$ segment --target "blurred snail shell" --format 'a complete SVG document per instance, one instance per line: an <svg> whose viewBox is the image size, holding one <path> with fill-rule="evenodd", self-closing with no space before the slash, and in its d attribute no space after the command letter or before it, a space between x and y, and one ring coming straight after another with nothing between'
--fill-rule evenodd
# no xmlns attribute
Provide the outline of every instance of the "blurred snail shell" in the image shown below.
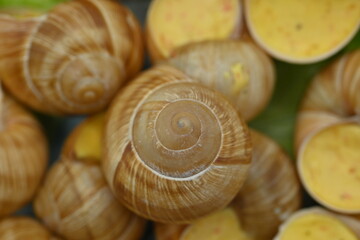
<svg viewBox="0 0 360 240"><path fill-rule="evenodd" d="M127 207L141 216L160 222L188 222L227 205L237 193L243 183L251 161L251 146L249 133L246 124L241 120L233 107L221 94L191 81L188 76L171 66L157 66L141 75L120 92L109 109L105 130L105 143L103 169L110 187L117 198Z"/></svg>
<svg viewBox="0 0 360 240"><path fill-rule="evenodd" d="M254 130L252 131L253 151L253 163L250 169L249 174L242 188L233 201L232 205L238 214L243 228L247 233L251 239L262 240L272 239L275 235L280 224L284 221L301 206L301 200L300 183L297 176L296 170L290 159L276 142L262 134Z"/></svg>
<svg viewBox="0 0 360 240"><path fill-rule="evenodd" d="M69 240L113 240L117 239L136 240L140 239L144 231L146 221L131 212L119 203L115 198L107 185L100 166L96 164L79 160L74 153L74 139L78 133L79 129L89 122L90 118L78 126L66 141L61 158L49 171L42 185L34 202L34 209L36 214L50 229Z"/></svg>
<svg viewBox="0 0 360 240"><path fill-rule="evenodd" d="M6 95L3 95L0 87L0 216L11 214L22 207L31 200L35 193L45 172L48 155L48 149L47 142L42 129L40 125L36 119L16 102Z"/></svg>
<svg viewBox="0 0 360 240"><path fill-rule="evenodd" d="M279 226L284 221L294 212L300 207L301 200L300 187L295 168L288 157L283 151L277 143L259 132L252 130L251 134L253 145L253 153L252 164L247 177L243 186L232 202L228 207L235 211L239 222L239 227L246 239L261 240L269 240L273 238L277 232ZM185 239L185 231L188 231L193 224L188 225L175 225L155 223L156 240L180 240ZM206 227L205 219L202 226Z"/></svg>
<svg viewBox="0 0 360 240"><path fill-rule="evenodd" d="M304 97L297 120L296 133L296 146L298 153L298 169L300 177L305 187L312 197L325 206L333 210L345 213L360 213L360 164L359 159L360 153L359 149L360 133L360 50L356 50L341 57L318 74L310 85Z"/></svg>
<svg viewBox="0 0 360 240"><path fill-rule="evenodd" d="M85 114L95 112L105 108L116 92L126 79L130 78L140 70L143 60L143 46L139 24L131 12L124 7L113 1L105 0L101 1L93 0L76 0L60 4L46 14L36 17L20 19L6 15L0 15L0 73L6 86L12 94L26 104L40 111L53 114Z"/></svg>
<svg viewBox="0 0 360 240"><path fill-rule="evenodd" d="M208 41L190 44L176 50L168 60L170 64L183 71L193 79L193 80L220 92L230 101L241 114L246 121L250 120L260 113L266 106L271 98L275 82L274 66L270 58L258 47L249 39L238 40Z"/></svg>
<svg viewBox="0 0 360 240"><path fill-rule="evenodd" d="M54 236L43 226L35 220L28 217L9 217L4 219L0 220L0 239L9 240L22 240L26 239L47 240L60 240L60 238Z"/></svg>
<svg viewBox="0 0 360 240"><path fill-rule="evenodd" d="M319 207L313 207L311 208L302 209L292 214L290 218L280 226L279 231L274 240L308 240L317 239L322 240L331 239L358 240L360 237L360 220L348 216L335 213Z"/></svg>

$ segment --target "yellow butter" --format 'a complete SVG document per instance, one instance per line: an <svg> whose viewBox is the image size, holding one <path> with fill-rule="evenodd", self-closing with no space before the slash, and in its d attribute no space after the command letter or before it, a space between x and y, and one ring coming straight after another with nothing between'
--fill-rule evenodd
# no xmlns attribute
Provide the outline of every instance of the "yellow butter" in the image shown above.
<svg viewBox="0 0 360 240"><path fill-rule="evenodd" d="M281 235L280 240L329 240L333 239L350 240L357 240L357 238L352 231L347 228L344 224L335 218L327 215L319 214L312 213L301 216L295 219L287 225Z"/></svg>
<svg viewBox="0 0 360 240"><path fill-rule="evenodd" d="M234 30L240 22L240 1L236 0L154 0L150 7L148 21L148 25L156 46L165 57L168 57L173 49L191 42L214 39L223 39L228 38L233 34Z"/></svg>
<svg viewBox="0 0 360 240"><path fill-rule="evenodd" d="M354 124L345 124L331 127L321 131L312 138L306 145L300 166L300 170L305 184L315 196L330 205L336 208L351 211L355 210L360 212L360 125Z"/></svg>
<svg viewBox="0 0 360 240"><path fill-rule="evenodd" d="M359 25L360 19L360 0L300 0L248 0L248 20L251 24L251 29L261 43L272 52L276 52L279 55L296 59L306 59L316 57L329 52L345 41L355 32Z"/></svg>

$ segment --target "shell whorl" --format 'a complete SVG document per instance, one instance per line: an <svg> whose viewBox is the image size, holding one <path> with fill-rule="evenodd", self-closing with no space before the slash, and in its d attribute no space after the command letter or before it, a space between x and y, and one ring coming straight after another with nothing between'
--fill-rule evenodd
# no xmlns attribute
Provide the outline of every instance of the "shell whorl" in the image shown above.
<svg viewBox="0 0 360 240"><path fill-rule="evenodd" d="M142 67L143 51L140 27L138 22L128 9L112 1L77 0L60 4L45 15L24 20L12 18L5 16L0 16L0 34L3 49L0 45L0 55L3 61L0 62L0 69L5 84L14 95L24 102L41 111L58 114L79 114L90 113L98 111L106 106L119 88L128 78L133 76ZM19 92L19 87L26 89ZM16 39L10 42L10 38Z"/></svg>
<svg viewBox="0 0 360 240"><path fill-rule="evenodd" d="M315 78L311 84L305 96L297 119L296 134L296 145L297 151L306 139L315 132L332 125L346 121L353 121L360 122L360 96L358 93L360 89L360 50L358 50L343 56L326 68L319 74Z"/></svg>
<svg viewBox="0 0 360 240"><path fill-rule="evenodd" d="M41 127L34 117L6 95L0 104L2 113L0 113L2 128L0 131L0 216L4 216L16 211L32 199L38 187L46 169L48 153L48 148L46 139Z"/></svg>
<svg viewBox="0 0 360 240"><path fill-rule="evenodd" d="M252 239L261 240L272 239L275 235L280 224L284 221L294 212L300 207L301 202L300 183L297 177L296 170L289 157L283 151L278 144L269 138L253 130L251 133L253 144L253 163L250 169L249 174L242 188L232 203L238 214L243 228Z"/></svg>
<svg viewBox="0 0 360 240"><path fill-rule="evenodd" d="M268 103L271 97L275 83L275 72L273 64L270 58L250 40L245 39L236 41L232 40L214 41L206 41L198 43L192 43L176 50L168 61L170 64L183 71L195 81L221 92L236 108L244 119L248 121L252 119L262 111Z"/></svg>
<svg viewBox="0 0 360 240"><path fill-rule="evenodd" d="M251 148L249 140L249 134L245 123L240 120L235 110L220 94L200 85L190 82L189 77L169 66L158 66L144 73L119 94L113 103L109 112L105 130L105 157L103 166L108 182L114 193L123 204L142 216L158 221L185 222L204 215L229 203L241 186L250 163Z"/></svg>

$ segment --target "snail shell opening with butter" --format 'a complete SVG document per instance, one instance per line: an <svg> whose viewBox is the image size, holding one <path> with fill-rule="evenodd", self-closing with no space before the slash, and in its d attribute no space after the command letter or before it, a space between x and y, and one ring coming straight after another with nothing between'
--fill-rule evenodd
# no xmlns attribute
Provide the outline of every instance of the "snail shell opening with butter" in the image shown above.
<svg viewBox="0 0 360 240"><path fill-rule="evenodd" d="M304 186L311 196L323 205L335 211L350 214L360 214L360 208L360 140L360 49L344 55L335 61L318 74L310 85L304 97L297 120L296 133L296 147L298 151L298 169L300 177Z"/></svg>
<svg viewBox="0 0 360 240"><path fill-rule="evenodd" d="M116 197L127 207L143 217L162 222L187 222L226 206L235 196L243 183L251 161L251 146L249 132L246 125L239 117L232 105L219 93L190 81L189 77L173 67L163 65L155 67L139 76L117 96L109 110L105 130L105 143L103 168L109 184Z"/></svg>

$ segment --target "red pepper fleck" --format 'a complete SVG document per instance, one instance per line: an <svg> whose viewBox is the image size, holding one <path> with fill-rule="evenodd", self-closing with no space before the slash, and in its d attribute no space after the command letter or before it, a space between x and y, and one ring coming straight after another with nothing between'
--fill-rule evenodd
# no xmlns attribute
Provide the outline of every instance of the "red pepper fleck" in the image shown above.
<svg viewBox="0 0 360 240"><path fill-rule="evenodd" d="M323 231L327 231L328 229L328 227L323 225L321 227L320 225L320 230Z"/></svg>
<svg viewBox="0 0 360 240"><path fill-rule="evenodd" d="M231 3L229 1L225 1L223 5L223 11L227 12L230 11L231 11L232 7Z"/></svg>
<svg viewBox="0 0 360 240"><path fill-rule="evenodd" d="M173 17L171 13L167 13L165 17L166 21L171 21Z"/></svg>
<svg viewBox="0 0 360 240"><path fill-rule="evenodd" d="M352 198L352 196L348 193L342 193L340 196L341 199L343 200L347 200Z"/></svg>
<svg viewBox="0 0 360 240"><path fill-rule="evenodd" d="M221 229L218 227L214 229L214 234L220 234L221 233Z"/></svg>
<svg viewBox="0 0 360 240"><path fill-rule="evenodd" d="M355 167L351 167L350 169L349 167L349 172L350 174L354 174L356 172L356 168Z"/></svg>

